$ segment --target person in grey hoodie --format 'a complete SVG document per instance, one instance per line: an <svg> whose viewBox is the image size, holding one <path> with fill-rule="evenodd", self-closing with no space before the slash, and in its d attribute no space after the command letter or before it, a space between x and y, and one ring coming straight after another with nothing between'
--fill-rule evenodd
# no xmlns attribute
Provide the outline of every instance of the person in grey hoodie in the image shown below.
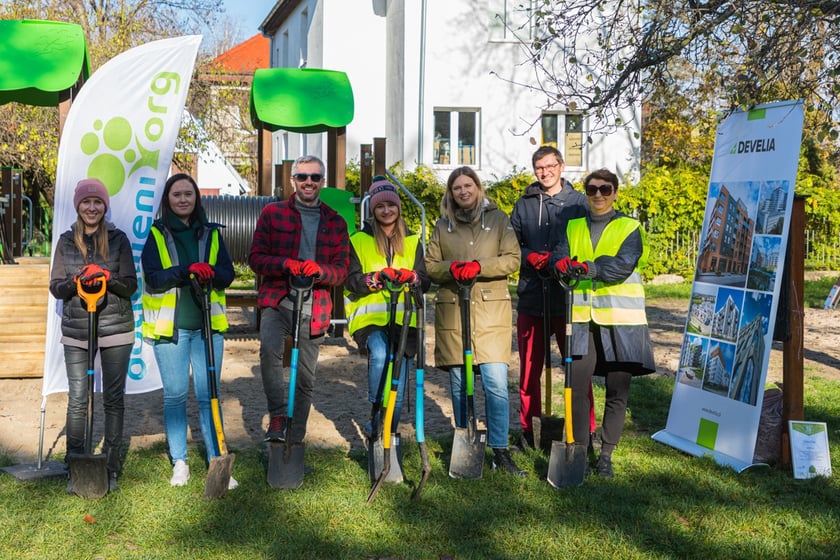
<svg viewBox="0 0 840 560"><path fill-rule="evenodd" d="M545 343L544 314L548 311L550 315L550 326L562 354L564 346L565 320L565 305L562 288L553 280L547 266L550 252L556 246L568 220L586 215L589 202L584 194L574 189L571 183L562 177L564 162L562 154L554 146L542 146L532 154L532 165L537 181L528 186L515 204L511 214L511 224L520 246L521 254L517 310L517 338L520 360L520 420L522 431L519 448L534 447L532 418L542 415L541 400L541 375L544 367ZM543 282L548 282L550 310L543 309Z"/></svg>

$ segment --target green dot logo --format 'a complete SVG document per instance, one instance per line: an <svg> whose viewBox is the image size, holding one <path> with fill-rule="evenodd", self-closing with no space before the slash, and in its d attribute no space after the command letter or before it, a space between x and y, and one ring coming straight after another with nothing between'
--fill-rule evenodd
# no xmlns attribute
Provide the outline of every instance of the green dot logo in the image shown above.
<svg viewBox="0 0 840 560"><path fill-rule="evenodd" d="M110 196L114 196L122 189L131 173L144 166L157 167L159 150L146 150L134 134L131 124L125 117L115 116L105 122L98 118L93 124L93 131L83 135L80 144L82 153L92 157L88 167L87 176L99 178L106 186Z"/></svg>

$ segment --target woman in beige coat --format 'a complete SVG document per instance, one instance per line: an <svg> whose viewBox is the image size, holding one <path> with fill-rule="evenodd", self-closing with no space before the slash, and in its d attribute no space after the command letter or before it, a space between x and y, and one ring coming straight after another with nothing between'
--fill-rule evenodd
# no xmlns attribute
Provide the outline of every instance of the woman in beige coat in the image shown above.
<svg viewBox="0 0 840 560"><path fill-rule="evenodd" d="M439 287L435 303L435 366L449 371L456 427L467 427L467 411L458 287L456 280L466 283L476 280L471 290L471 340L475 369L479 373L484 390L489 445L494 451L492 466L519 476L527 475L511 459L508 449L510 410L507 375L512 333L512 308L507 276L519 269L520 251L518 242L507 215L485 196L480 180L475 171L468 167L459 167L450 174L441 204L441 218L437 221L427 250L426 265L429 276Z"/></svg>

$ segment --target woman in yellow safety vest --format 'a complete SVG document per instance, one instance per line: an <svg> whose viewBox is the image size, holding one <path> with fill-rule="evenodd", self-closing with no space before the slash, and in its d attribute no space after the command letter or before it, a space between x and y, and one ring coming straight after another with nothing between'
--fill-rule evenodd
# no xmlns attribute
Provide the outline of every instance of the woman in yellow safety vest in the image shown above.
<svg viewBox="0 0 840 560"><path fill-rule="evenodd" d="M391 341L389 332L390 316L390 296L388 284L394 287L407 283L426 292L431 282L426 272L422 242L418 235L408 232L401 210L401 201L395 186L386 180L378 177L368 191L372 218L363 224L363 229L351 236L350 264L345 284L345 311L348 321L348 330L361 351L368 354L369 401L374 404L379 397L379 388L386 369ZM394 414L393 426L398 426L410 360L416 347L416 320L412 318L400 375ZM397 329L394 335L398 336L403 320L403 295L396 293L399 300L396 316ZM367 430L369 437L379 418L372 418Z"/></svg>
<svg viewBox="0 0 840 560"><path fill-rule="evenodd" d="M144 338L151 339L164 390L164 426L173 468L172 486L185 486L190 476L187 464L187 425L186 402L189 390L191 368L195 395L198 402L199 422L208 460L219 455L211 413L209 383L203 331L203 296L194 289L192 276L201 284L210 286L210 317L215 366L216 386L220 381L224 339L222 334L228 327L225 312L225 289L233 282L235 271L220 232L221 224L209 223L202 206L198 186L191 176L180 173L169 178L165 184L159 218L152 226L141 256L144 276L143 297L144 321L142 327ZM232 476L228 488L235 488L238 484Z"/></svg>
<svg viewBox="0 0 840 560"><path fill-rule="evenodd" d="M589 203L589 215L569 221L551 257L551 265L559 279L567 281L577 278L579 282L574 289L572 320L573 324L571 381L574 439L581 442L589 440L589 401L588 392L593 374L605 376L606 395L603 419L601 452L594 467L597 474L604 478L612 478L614 474L611 457L623 430L630 384L633 376L655 372L654 358L646 319L644 290L639 269L646 264L648 249L641 225L638 221L614 209L618 188L618 176L605 168L590 173L584 180L584 187Z"/></svg>

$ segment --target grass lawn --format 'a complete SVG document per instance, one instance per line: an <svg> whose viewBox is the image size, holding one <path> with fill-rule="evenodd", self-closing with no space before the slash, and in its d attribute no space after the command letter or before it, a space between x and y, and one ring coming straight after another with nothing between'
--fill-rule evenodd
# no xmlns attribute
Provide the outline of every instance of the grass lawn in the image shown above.
<svg viewBox="0 0 840 560"><path fill-rule="evenodd" d="M120 492L93 501L65 494L65 479L22 482L0 473L0 558L31 559L343 559L607 559L807 559L840 557L840 490L837 476L795 481L789 468L753 468L739 474L708 459L695 458L652 440L650 435L666 425L673 383L671 378L650 376L633 380L625 435L613 458L617 477L609 481L590 476L581 487L553 489L544 479L548 459L537 450L515 455L516 462L531 474L523 480L492 471L487 461L482 481L453 480L447 474L452 438L428 439L433 472L419 501L411 501L411 484L385 484L372 504L365 503L370 487L364 453L307 448L307 463L314 468L299 491L273 490L265 481L266 460L260 448L233 449L240 487L217 501L203 500L205 470L199 447L190 446L191 481L183 489L168 486L170 470L163 444L128 453ZM805 419L827 422L835 474L840 453L840 383L805 375ZM417 446L403 439L405 476L416 481L420 470ZM649 297L689 297L672 289ZM596 384L596 403L603 404L603 387ZM12 463L0 450L0 466Z"/></svg>
<svg viewBox="0 0 840 560"><path fill-rule="evenodd" d="M453 480L446 473L452 439L427 440L434 470L419 501L410 501L411 485L385 484L372 504L366 504L369 487L366 456L339 450L307 449L307 462L315 469L297 491L273 490L265 482L265 460L260 449L234 449L240 487L215 502L202 499L205 475L199 448L190 446L193 477L185 488L168 486L169 468L163 445L129 453L119 492L94 501L64 494L65 480L53 479L22 483L5 474L0 475L0 498L4 511L0 519L0 558L184 558L321 558L328 559L409 558L503 559L620 558L836 558L840 543L840 491L836 477L794 481L789 469L757 468L738 474L709 460L690 457L649 437L666 422L672 387L671 379L647 377L634 380L625 437L614 455L616 478L606 481L590 475L582 487L554 489L542 479L548 460L536 450L515 457L531 474L523 480L489 470L488 463L481 481ZM806 419L829 422L831 455L838 457L838 384L818 378L806 379ZM404 441L406 477L417 480L420 456L412 442ZM596 402L603 402L602 388L596 385Z"/></svg>

